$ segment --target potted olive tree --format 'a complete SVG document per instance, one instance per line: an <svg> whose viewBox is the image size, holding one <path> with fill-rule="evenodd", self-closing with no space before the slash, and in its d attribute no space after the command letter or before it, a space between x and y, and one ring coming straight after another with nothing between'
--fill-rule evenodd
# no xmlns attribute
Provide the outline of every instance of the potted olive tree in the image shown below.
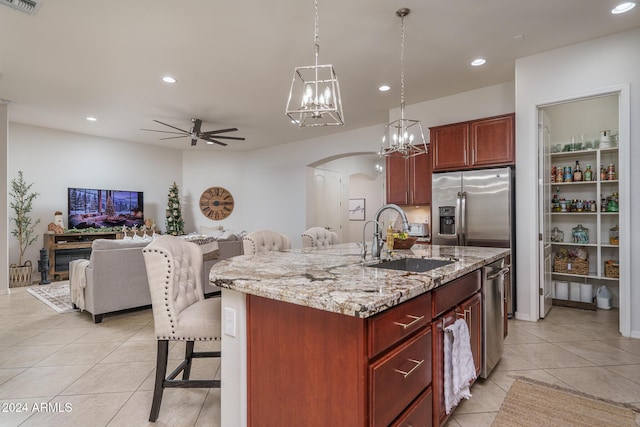
<svg viewBox="0 0 640 427"><path fill-rule="evenodd" d="M18 171L18 179L11 179L11 189L9 193L10 199L10 206L14 215L9 217L13 227L11 233L18 241L20 249L19 258L19 264L10 264L10 275L9 286L13 287L26 286L31 284L31 280L33 269L32 264L30 260L23 261L26 250L36 241L37 237L34 233L36 225L40 222L40 219L33 220L31 216L32 207L34 199L39 195L35 192L31 192L31 188L34 184L27 184L23 176L23 171Z"/></svg>

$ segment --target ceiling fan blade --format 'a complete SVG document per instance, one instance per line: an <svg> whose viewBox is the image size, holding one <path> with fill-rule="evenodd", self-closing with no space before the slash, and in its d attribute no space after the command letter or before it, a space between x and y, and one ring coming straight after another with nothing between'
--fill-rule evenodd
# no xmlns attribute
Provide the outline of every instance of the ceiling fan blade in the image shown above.
<svg viewBox="0 0 640 427"><path fill-rule="evenodd" d="M243 137L233 137L229 136L215 135L215 138L223 139L238 140L245 140L245 138ZM210 137L214 135L212 135L202 135L205 137Z"/></svg>
<svg viewBox="0 0 640 427"><path fill-rule="evenodd" d="M197 134L196 135L200 133L201 128L202 120L195 118L196 119L192 119L192 121L194 124L193 129L193 133Z"/></svg>
<svg viewBox="0 0 640 427"><path fill-rule="evenodd" d="M197 139L193 139L192 137L191 142L191 146L196 146L197 142Z"/></svg>
<svg viewBox="0 0 640 427"><path fill-rule="evenodd" d="M228 144L221 142L211 138L200 138L206 141L209 144L213 143L218 144L222 146L227 146Z"/></svg>
<svg viewBox="0 0 640 427"><path fill-rule="evenodd" d="M167 140L172 139L183 138L188 136L190 135L181 135L183 136L167 137L158 139L161 140Z"/></svg>
<svg viewBox="0 0 640 427"><path fill-rule="evenodd" d="M142 128L139 130L148 131L159 132L163 133L180 134L182 133L180 132L166 131L151 129L146 129Z"/></svg>
<svg viewBox="0 0 640 427"><path fill-rule="evenodd" d="M215 134L222 133L237 131L239 129L235 128L229 128L227 129L214 130L210 131L202 132L202 134L209 135Z"/></svg>
<svg viewBox="0 0 640 427"><path fill-rule="evenodd" d="M153 121L180 131L187 134L189 134L191 133L187 131L176 127L166 123L164 123L160 121L154 119Z"/></svg>

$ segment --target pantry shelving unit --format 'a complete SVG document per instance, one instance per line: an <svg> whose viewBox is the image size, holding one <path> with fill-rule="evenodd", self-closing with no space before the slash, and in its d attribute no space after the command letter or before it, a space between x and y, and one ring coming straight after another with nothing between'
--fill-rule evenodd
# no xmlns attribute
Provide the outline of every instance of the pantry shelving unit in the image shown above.
<svg viewBox="0 0 640 427"><path fill-rule="evenodd" d="M552 275L553 279L573 282L590 283L594 285L607 284L618 284L618 278L607 277L605 269L605 260L619 260L619 246L610 243L609 236L610 229L619 223L619 212L613 212L601 211L601 198L606 198L619 191L618 180L602 180L600 174L601 164L606 168L608 164L618 165L618 147L613 148L591 149L586 150L551 153L551 164L557 168L568 166L574 167L576 160L579 161L584 174L587 165L591 165L593 176L592 181L566 182L551 182L552 193L558 194L558 199L595 201L597 211L569 212L551 212L551 227L556 227L564 233L564 242L551 242L554 254L562 248L566 249L570 252L579 247L584 248L588 255L589 266L588 274L574 274L554 271ZM572 237L572 229L580 224L589 230L589 243L574 243ZM567 305L595 309L595 303L577 304L573 301L554 300L554 305Z"/></svg>

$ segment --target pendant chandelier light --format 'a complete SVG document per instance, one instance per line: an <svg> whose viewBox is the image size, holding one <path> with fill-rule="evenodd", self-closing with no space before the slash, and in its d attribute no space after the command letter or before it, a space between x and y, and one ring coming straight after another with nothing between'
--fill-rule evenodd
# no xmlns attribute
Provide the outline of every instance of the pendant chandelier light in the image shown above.
<svg viewBox="0 0 640 427"><path fill-rule="evenodd" d="M405 86L404 83L404 17L410 13L410 9L406 8L401 8L395 12L397 16L401 18L401 92L400 119L391 122L386 125L384 134L382 140L382 147L380 152L380 156L389 156L399 152L405 158L427 153L428 149L421 122L417 120L406 119L404 115L405 104L404 93Z"/></svg>
<svg viewBox="0 0 640 427"><path fill-rule="evenodd" d="M344 125L342 106L338 80L332 65L318 65L319 47L318 1L315 0L315 24L314 33L315 55L315 65L295 68L285 114L299 127L328 126Z"/></svg>

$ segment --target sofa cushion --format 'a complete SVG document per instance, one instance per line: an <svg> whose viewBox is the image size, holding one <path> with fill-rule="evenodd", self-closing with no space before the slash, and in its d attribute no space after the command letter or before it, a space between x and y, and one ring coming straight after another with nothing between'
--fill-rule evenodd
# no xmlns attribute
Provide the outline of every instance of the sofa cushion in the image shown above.
<svg viewBox="0 0 640 427"><path fill-rule="evenodd" d="M97 250L123 249L140 247L141 248L146 247L151 241L135 240L125 240L103 239L95 239L92 244L92 251Z"/></svg>

